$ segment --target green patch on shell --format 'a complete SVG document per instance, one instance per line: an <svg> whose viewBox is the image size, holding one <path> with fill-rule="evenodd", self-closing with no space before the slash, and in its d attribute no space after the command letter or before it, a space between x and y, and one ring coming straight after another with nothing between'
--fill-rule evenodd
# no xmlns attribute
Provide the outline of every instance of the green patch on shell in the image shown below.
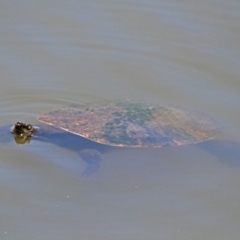
<svg viewBox="0 0 240 240"><path fill-rule="evenodd" d="M114 117L112 120L106 123L102 130L103 132L102 137L109 141L109 142L118 144L120 143L124 145L134 146L138 144L139 138L137 135L134 138L134 131L131 132L129 129L130 123L133 126L142 126L147 125L146 122L153 120L152 110L141 103L124 102L120 102L115 105L120 107L121 111L115 112L112 113Z"/></svg>

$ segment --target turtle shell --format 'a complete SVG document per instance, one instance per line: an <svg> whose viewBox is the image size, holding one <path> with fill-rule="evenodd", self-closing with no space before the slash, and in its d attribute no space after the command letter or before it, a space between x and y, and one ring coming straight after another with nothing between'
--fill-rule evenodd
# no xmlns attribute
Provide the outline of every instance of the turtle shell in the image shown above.
<svg viewBox="0 0 240 240"><path fill-rule="evenodd" d="M181 108L150 105L143 103L127 101L120 101L118 102L108 102L73 105L49 112L41 114L37 119L41 122L83 137L98 143L112 146L125 147L152 147L175 146L197 143L214 138L220 132L220 128L213 119L205 115L198 113L188 112Z"/></svg>

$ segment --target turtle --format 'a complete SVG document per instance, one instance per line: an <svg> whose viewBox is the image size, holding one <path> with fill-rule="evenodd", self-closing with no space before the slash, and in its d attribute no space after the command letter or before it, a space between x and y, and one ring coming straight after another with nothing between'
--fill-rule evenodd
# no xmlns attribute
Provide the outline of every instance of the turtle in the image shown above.
<svg viewBox="0 0 240 240"><path fill-rule="evenodd" d="M22 122L18 122L12 127L11 131L15 138L15 141L19 144L30 143L31 139L36 139L44 141L55 141L56 144L62 146L67 145L78 152L82 159L87 162L88 166L83 174L88 175L99 170L102 159L102 155L107 148L111 147L148 148L159 148L169 146L178 146L198 143L212 139L221 132L221 128L213 118L204 114L196 112L188 111L180 107L163 106L127 100L109 101L75 104L51 111L40 114L36 119L45 125L36 126ZM65 141L65 134L71 135L71 140Z"/></svg>

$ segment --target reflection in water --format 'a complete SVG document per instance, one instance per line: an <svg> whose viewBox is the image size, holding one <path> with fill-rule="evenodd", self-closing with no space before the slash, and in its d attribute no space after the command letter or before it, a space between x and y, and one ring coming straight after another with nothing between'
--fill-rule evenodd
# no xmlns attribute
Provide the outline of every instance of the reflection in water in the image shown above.
<svg viewBox="0 0 240 240"><path fill-rule="evenodd" d="M212 141L208 141L198 144L200 147L212 155L216 157L217 157L218 160L223 163L230 166L240 166L240 144L235 142L219 140L210 140Z"/></svg>

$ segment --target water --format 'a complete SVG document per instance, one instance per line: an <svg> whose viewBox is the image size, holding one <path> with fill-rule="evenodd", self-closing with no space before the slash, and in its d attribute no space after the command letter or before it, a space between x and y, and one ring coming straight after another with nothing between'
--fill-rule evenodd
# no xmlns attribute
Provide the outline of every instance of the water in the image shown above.
<svg viewBox="0 0 240 240"><path fill-rule="evenodd" d="M12 124L19 120L36 124L36 116L42 112L73 103L114 99L134 99L156 104L181 106L187 109L203 112L217 119L223 127L223 131L213 143L176 148L152 149L132 149L112 150L106 153L100 171L90 177L81 177L85 165L76 152L50 144L36 141L21 147L11 142L0 145L1 152L0 163L1 167L0 184L1 196L0 239L67 239L144 239L238 239L240 217L239 202L240 198L239 183L240 159L239 148L240 140L238 131L240 119L239 109L240 103L240 4L236 1L156 1L55 1L26 1L3 1L0 10L0 61L1 77L0 100L1 126Z"/></svg>

